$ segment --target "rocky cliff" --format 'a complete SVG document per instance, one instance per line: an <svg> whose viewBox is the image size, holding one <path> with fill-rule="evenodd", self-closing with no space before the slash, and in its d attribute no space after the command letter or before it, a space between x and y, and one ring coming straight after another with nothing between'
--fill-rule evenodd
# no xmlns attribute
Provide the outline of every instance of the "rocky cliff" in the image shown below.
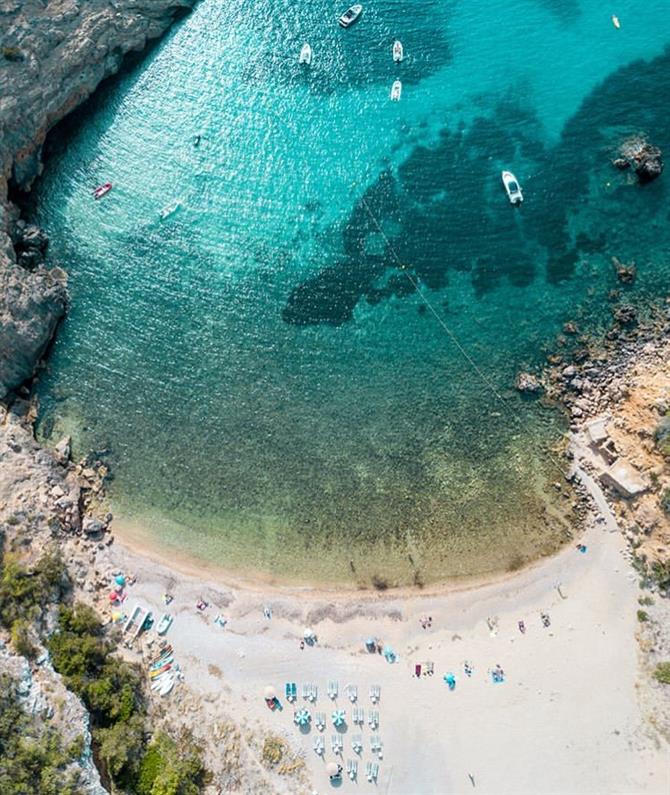
<svg viewBox="0 0 670 795"><path fill-rule="evenodd" d="M148 41L162 34L180 11L192 7L198 0L0 0L0 398L31 375L37 362L44 352L66 307L67 292L64 272L47 270L42 263L47 239L34 230L15 225L19 214L7 198L10 187L27 191L40 172L42 147L49 131L54 125L92 94L102 80L117 71L127 53L143 49Z"/></svg>

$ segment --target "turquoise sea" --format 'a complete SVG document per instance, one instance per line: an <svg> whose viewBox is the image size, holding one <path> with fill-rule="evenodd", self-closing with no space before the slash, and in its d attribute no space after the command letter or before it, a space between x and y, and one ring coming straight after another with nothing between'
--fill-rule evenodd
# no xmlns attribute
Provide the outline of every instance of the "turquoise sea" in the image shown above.
<svg viewBox="0 0 670 795"><path fill-rule="evenodd" d="M561 476L546 453L564 430L559 415L539 402L522 400L512 389L516 370L541 366L568 319L594 334L611 320L608 293L618 286L610 257L637 261L638 277L625 299L643 304L670 284L670 206L666 175L644 188L609 164L625 136L641 132L670 153L670 31L667 0L618 0L611 8L596 0L368 0L361 21L345 31L335 21L346 5L324 0L298 4L284 0L205 0L139 63L106 85L77 116L54 133L48 165L35 198L35 215L51 234L50 258L69 270L72 306L40 386L42 436L74 435L79 451L97 450L113 469L112 510L130 525L143 527L163 550L178 549L236 571L260 571L277 579L409 583L508 568L555 549L572 517L554 484ZM522 208L510 207L499 180L503 167L515 172L526 194ZM114 190L101 201L92 201L91 188L110 180ZM405 61L394 65L390 50L396 37L404 43ZM297 64L305 40L314 48L311 67ZM404 82L401 102L390 102L390 87L396 77ZM161 221L160 210L175 201L181 206Z"/></svg>

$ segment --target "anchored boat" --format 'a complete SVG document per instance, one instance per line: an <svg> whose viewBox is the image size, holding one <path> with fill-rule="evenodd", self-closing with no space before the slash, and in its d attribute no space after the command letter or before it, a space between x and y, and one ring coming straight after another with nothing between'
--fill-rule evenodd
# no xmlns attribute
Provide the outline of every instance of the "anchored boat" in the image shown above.
<svg viewBox="0 0 670 795"><path fill-rule="evenodd" d="M523 195L521 189L517 180L513 173L508 171L503 171L501 177L510 202L514 205L520 204L523 200Z"/></svg>
<svg viewBox="0 0 670 795"><path fill-rule="evenodd" d="M404 55L404 51L402 43L398 40L396 40L393 45L392 53L394 62L399 63L403 61Z"/></svg>
<svg viewBox="0 0 670 795"><path fill-rule="evenodd" d="M300 52L299 59L300 64L310 65L312 60L312 49L309 43L305 43L302 47Z"/></svg>
<svg viewBox="0 0 670 795"><path fill-rule="evenodd" d="M392 101L399 101L401 97L402 89L402 84L400 80L395 80L392 86L390 96Z"/></svg>
<svg viewBox="0 0 670 795"><path fill-rule="evenodd" d="M364 7L360 4L354 4L340 16L339 21L340 26L347 28L356 22L362 13Z"/></svg>
<svg viewBox="0 0 670 795"><path fill-rule="evenodd" d="M96 201L101 198L105 195L111 190L113 186L111 182L107 182L95 188L93 192L93 196Z"/></svg>

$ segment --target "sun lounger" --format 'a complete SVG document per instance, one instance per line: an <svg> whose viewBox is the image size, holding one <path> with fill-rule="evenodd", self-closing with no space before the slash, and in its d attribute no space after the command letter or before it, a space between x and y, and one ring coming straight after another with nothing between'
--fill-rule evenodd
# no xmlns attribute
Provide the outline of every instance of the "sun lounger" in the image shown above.
<svg viewBox="0 0 670 795"><path fill-rule="evenodd" d="M310 693L309 700L313 703L315 703L317 699L318 694L318 690L316 685L312 684L310 686Z"/></svg>
<svg viewBox="0 0 670 795"><path fill-rule="evenodd" d="M313 746L314 750L317 755L322 756L325 754L325 744L324 739L322 735L317 735L314 737Z"/></svg>
<svg viewBox="0 0 670 795"><path fill-rule="evenodd" d="M315 724L316 728L320 731L324 731L326 724L326 718L325 713L320 712L315 714Z"/></svg>
<svg viewBox="0 0 670 795"><path fill-rule="evenodd" d="M370 698L373 704L377 704L379 702L380 698L381 689L379 685L372 685L369 690Z"/></svg>
<svg viewBox="0 0 670 795"><path fill-rule="evenodd" d="M380 736L377 734L371 736L370 741L371 749L372 753L377 753L381 746Z"/></svg>
<svg viewBox="0 0 670 795"><path fill-rule="evenodd" d="M309 686L307 683L303 683L302 688L302 698L306 700L309 698L310 691L309 690Z"/></svg>
<svg viewBox="0 0 670 795"><path fill-rule="evenodd" d="M292 702L293 698L292 699L292 694L291 683L287 682L285 685L285 697L287 701Z"/></svg>
<svg viewBox="0 0 670 795"><path fill-rule="evenodd" d="M351 739L352 747L353 751L359 755L363 748L363 742L361 734L357 734L352 736L352 741Z"/></svg>
<svg viewBox="0 0 670 795"><path fill-rule="evenodd" d="M426 676L430 676L434 674L434 663L430 661L424 663L424 675Z"/></svg>
<svg viewBox="0 0 670 795"><path fill-rule="evenodd" d="M327 694L330 699L334 700L337 698L339 690L337 681L332 680L328 682L327 689Z"/></svg>
<svg viewBox="0 0 670 795"><path fill-rule="evenodd" d="M377 729L379 725L379 712L375 710L370 710L368 718L368 723L371 729Z"/></svg>
<svg viewBox="0 0 670 795"><path fill-rule="evenodd" d="M420 678L421 676L422 668L421 664L415 664L415 677Z"/></svg>
<svg viewBox="0 0 670 795"><path fill-rule="evenodd" d="M356 685L348 685L347 689L348 693L349 700L353 703L357 701L358 695L358 690Z"/></svg>
<svg viewBox="0 0 670 795"><path fill-rule="evenodd" d="M353 710L353 720L354 724L360 725L364 725L364 709L356 707Z"/></svg>
<svg viewBox="0 0 670 795"><path fill-rule="evenodd" d="M353 782L357 778L358 764L357 760L347 760L347 772L349 777Z"/></svg>
<svg viewBox="0 0 670 795"><path fill-rule="evenodd" d="M366 776L369 783L376 782L378 775L379 767L377 763L367 762L366 767Z"/></svg>

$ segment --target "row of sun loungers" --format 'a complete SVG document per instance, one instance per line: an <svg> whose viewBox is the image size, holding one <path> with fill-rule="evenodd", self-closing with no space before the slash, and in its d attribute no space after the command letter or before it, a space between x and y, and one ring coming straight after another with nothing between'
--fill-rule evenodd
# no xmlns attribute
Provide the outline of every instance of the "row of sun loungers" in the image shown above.
<svg viewBox="0 0 670 795"><path fill-rule="evenodd" d="M337 734L331 736L331 746L333 753L337 755L341 755L343 750L343 739L341 735Z"/></svg>
<svg viewBox="0 0 670 795"><path fill-rule="evenodd" d="M362 708L354 707L353 710L352 720L355 725L363 726L365 723L365 710ZM379 723L379 712L376 710L370 710L368 714L368 725L374 729L378 727Z"/></svg>
<svg viewBox="0 0 670 795"><path fill-rule="evenodd" d="M318 695L318 689L316 685L309 683L302 684L302 698L312 703L316 702ZM297 698L297 687L295 682L287 682L285 686L285 697L290 702L295 702ZM327 683L327 695L333 701L337 699L339 694L339 686L337 681L332 680ZM358 698L358 686L349 684L345 689L347 696L352 703L356 703ZM369 691L369 696L373 704L379 704L381 688L377 685L371 685Z"/></svg>

